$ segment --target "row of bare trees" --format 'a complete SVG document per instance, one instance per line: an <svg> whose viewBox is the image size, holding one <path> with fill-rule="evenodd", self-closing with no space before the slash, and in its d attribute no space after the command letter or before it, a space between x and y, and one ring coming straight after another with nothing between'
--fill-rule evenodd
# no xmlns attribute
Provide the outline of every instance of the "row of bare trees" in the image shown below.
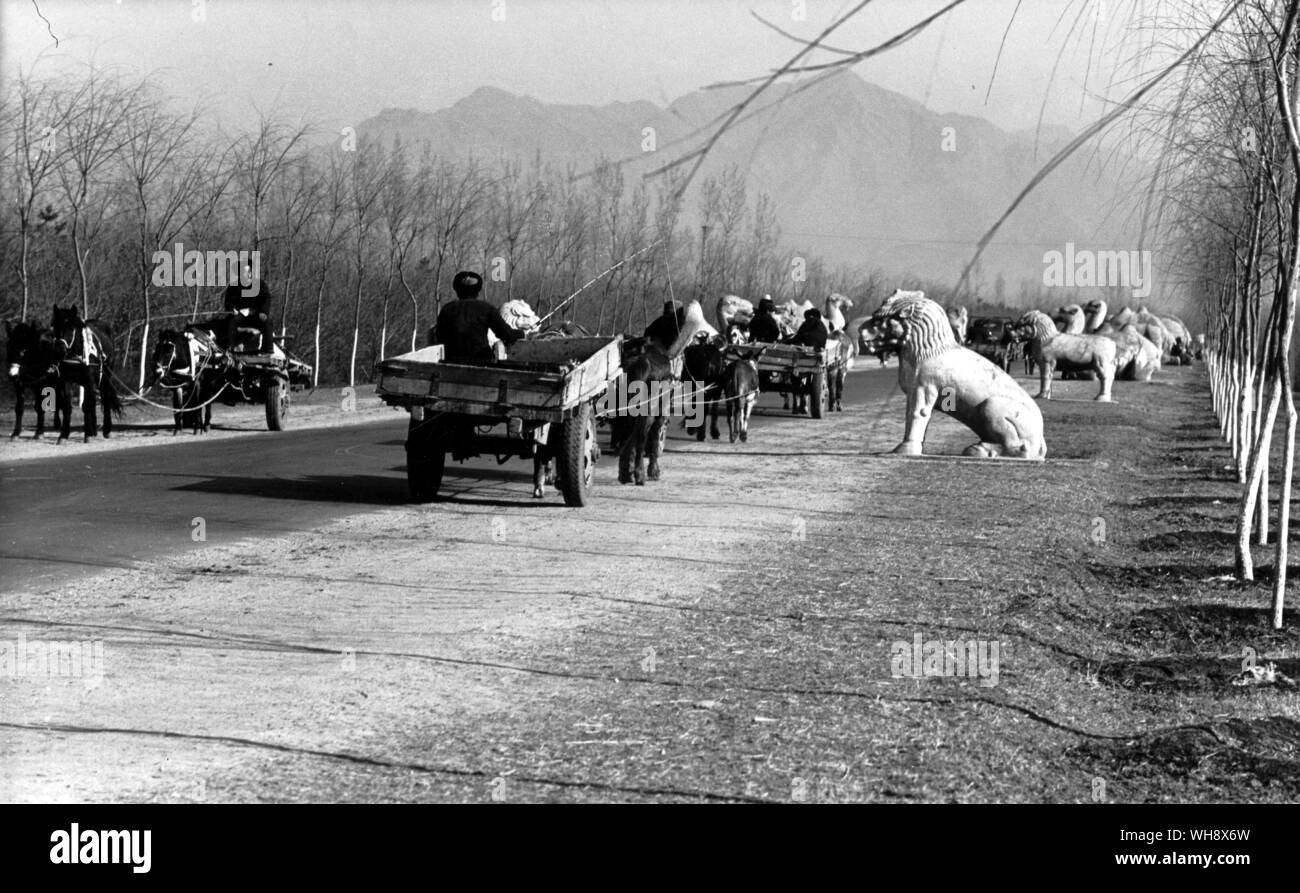
<svg viewBox="0 0 1300 893"><path fill-rule="evenodd" d="M1296 431L1292 362L1300 233L1300 140L1297 136L1298 15L1300 0L1248 0L1236 4L1221 28L1189 64L1176 97L1164 107L1164 117L1153 129L1163 148L1157 184L1163 197L1164 225L1182 248L1181 266L1207 320L1209 369L1213 404L1225 440L1230 444L1241 492L1237 522L1236 571L1240 580L1254 580L1255 560L1251 545L1274 546L1272 623L1282 626L1287 569L1291 491ZM1270 472L1280 464L1281 479L1276 502L1276 531L1270 531ZM1274 434L1280 411L1286 418L1279 451Z"/></svg>
<svg viewBox="0 0 1300 893"><path fill-rule="evenodd" d="M527 299L541 314L588 281L649 244L656 246L603 278L564 308L565 317L600 333L637 330L654 317L665 299L713 298L724 293L817 300L834 290L869 299L885 288L882 272L830 267L813 253L783 244L772 199L752 194L741 171L726 170L683 198L680 174L631 182L615 164L599 163L592 170L560 169L537 158L486 160L441 157L427 148L364 136L330 140L282 117L265 116L251 132L231 137L208 128L199 112L179 113L150 82L128 83L93 68L78 77L54 80L23 76L12 82L0 115L7 200L0 235L5 281L0 316L44 319L52 304L74 302L109 326L142 383L150 333L219 310L221 288L198 278L159 285L157 252L257 250L276 304L277 326L311 342L290 345L316 364L318 379L355 383L378 358L418 343L447 295L456 269L477 267L485 276L488 300Z"/></svg>

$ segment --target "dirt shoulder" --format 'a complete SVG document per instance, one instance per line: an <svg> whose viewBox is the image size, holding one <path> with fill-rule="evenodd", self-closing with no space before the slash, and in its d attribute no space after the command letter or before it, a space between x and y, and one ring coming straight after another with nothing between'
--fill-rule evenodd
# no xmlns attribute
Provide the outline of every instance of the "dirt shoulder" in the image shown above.
<svg viewBox="0 0 1300 893"><path fill-rule="evenodd" d="M1264 589L1219 582L1230 546L1215 539L1235 487L1223 478L1200 372L1174 370L1160 384L1120 386L1116 406L1061 400L1045 406L1050 457L1046 464L881 457L901 435L902 397L896 391L821 422L789 420L740 445L688 442L676 431L662 483L641 488L614 485L612 461L601 464L599 500L585 510L503 503L499 478L457 479L455 501L363 514L302 534L211 549L94 579L69 591L22 594L6 612L0 639L102 641L103 680L13 678L0 705L0 800L113 800L931 800L1294 800L1300 789L1295 689L1231 684L1243 645L1286 668L1296 658L1297 634L1267 632ZM976 644L973 676L895 677L915 638ZM937 419L928 448L953 454L972 439L958 424ZM1062 383L1060 397L1084 398L1089 383Z"/></svg>

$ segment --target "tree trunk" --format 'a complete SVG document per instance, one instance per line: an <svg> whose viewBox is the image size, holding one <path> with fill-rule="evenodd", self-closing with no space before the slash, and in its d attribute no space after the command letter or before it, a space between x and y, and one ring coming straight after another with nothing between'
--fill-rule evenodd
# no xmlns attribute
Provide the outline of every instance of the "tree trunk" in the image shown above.
<svg viewBox="0 0 1300 893"><path fill-rule="evenodd" d="M413 311L411 337L411 351L417 350L417 342L419 322L418 317L418 300L404 277L404 273L401 265L399 265L398 272L399 283L412 303Z"/></svg>
<svg viewBox="0 0 1300 893"><path fill-rule="evenodd" d="M1250 549L1251 519L1254 512L1264 465L1268 462L1269 443L1281 397L1279 384L1276 377L1270 382L1266 414L1259 439L1250 453L1249 458L1246 487L1239 510L1237 528L1236 569L1238 578L1243 581L1254 581L1253 558Z"/></svg>
<svg viewBox="0 0 1300 893"><path fill-rule="evenodd" d="M144 311L143 331L141 343L139 370L139 376L137 391L143 394L146 375L146 367L148 356L148 337L151 319L151 310L148 285L148 279L142 285L142 299ZM129 344L124 346L129 352Z"/></svg>
<svg viewBox="0 0 1300 893"><path fill-rule="evenodd" d="M313 388L318 388L321 368L321 352L320 348L322 320L323 295L326 285L328 260L323 265L321 278L319 284L316 305L314 336L314 351Z"/></svg>
<svg viewBox="0 0 1300 893"><path fill-rule="evenodd" d="M20 261L19 273L22 287L22 300L20 321L26 322L28 317L30 292L29 275L29 261L30 239L27 221L22 221Z"/></svg>
<svg viewBox="0 0 1300 893"><path fill-rule="evenodd" d="M287 251L287 267L283 302L282 309L281 329L282 333L287 332L287 319L294 280L295 253L292 247L292 242L290 239L290 246Z"/></svg>
<svg viewBox="0 0 1300 893"><path fill-rule="evenodd" d="M354 306L354 326L349 371L349 387L355 387L355 370L358 350L359 336L360 314L364 280L363 266L359 263L356 268L358 278Z"/></svg>

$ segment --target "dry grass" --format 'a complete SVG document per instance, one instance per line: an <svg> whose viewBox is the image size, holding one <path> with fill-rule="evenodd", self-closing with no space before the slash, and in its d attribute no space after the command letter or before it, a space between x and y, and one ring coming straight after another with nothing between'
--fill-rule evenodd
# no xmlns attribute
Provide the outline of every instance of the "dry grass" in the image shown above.
<svg viewBox="0 0 1300 893"><path fill-rule="evenodd" d="M1217 579L1231 563L1229 531L1235 487L1222 471L1227 458L1205 423L1208 399L1199 371L1177 369L1155 386L1122 385L1117 406L1065 401L1044 406L1052 455L1043 466L898 462L861 494L857 511L809 521L807 542L758 544L750 571L717 575L722 587L691 603L642 609L574 632L549 657L556 672L620 678L617 684L556 687L522 680L510 710L478 723L476 764L494 766L521 799L728 798L782 801L1089 801L1099 794L1109 801L1294 801L1300 793L1300 717L1295 688L1284 683L1239 685L1244 648L1296 679L1298 633L1268 629L1264 585L1243 587ZM927 638L997 640L1002 664L997 686L956 678L892 679L890 643ZM564 787L510 780L558 774L594 787ZM653 670L629 666L626 654L655 654ZM1062 396L1073 397L1092 383L1062 383Z"/></svg>

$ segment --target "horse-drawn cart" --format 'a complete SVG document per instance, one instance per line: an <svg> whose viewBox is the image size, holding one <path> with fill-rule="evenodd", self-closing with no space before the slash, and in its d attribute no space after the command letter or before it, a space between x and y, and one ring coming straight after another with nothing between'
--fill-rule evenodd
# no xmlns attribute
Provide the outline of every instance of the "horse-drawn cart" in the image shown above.
<svg viewBox="0 0 1300 893"><path fill-rule="evenodd" d="M265 405L267 426L272 431L283 430L289 410L291 390L302 390L311 380L312 367L285 352L279 345L273 345L272 352L246 353L229 353L230 365L218 371L221 389L218 401L230 406L244 403Z"/></svg>
<svg viewBox="0 0 1300 893"><path fill-rule="evenodd" d="M587 505L598 456L595 403L621 373L621 337L570 337L515 342L505 359L484 366L445 362L443 346L437 344L378 363L378 395L388 404L410 410L407 444L407 477L411 498L419 503L433 500L440 488L447 455L458 461L478 455L494 455L502 464L508 457L533 458L536 472L542 462L555 459L558 485L568 506Z"/></svg>
<svg viewBox="0 0 1300 893"><path fill-rule="evenodd" d="M264 348L259 329L237 328L231 345L219 345L217 333L222 321L218 319L192 323L179 330L167 328L159 332L153 355L154 374L151 381L171 393L177 433L185 424L197 432L208 430L213 404L217 402L230 406L245 404L264 404L268 430L277 431L285 428L291 392L312 386L314 369L311 365L297 358L285 348L286 336L279 336Z"/></svg>
<svg viewBox="0 0 1300 893"><path fill-rule="evenodd" d="M831 401L830 380L841 370L846 359L840 341L832 338L823 349L783 343L765 343L755 342L749 345L732 345L727 350L743 353L747 348L764 349L756 362L763 389L796 395L796 401L802 397L811 398L809 409L812 418L822 418L827 411Z"/></svg>

